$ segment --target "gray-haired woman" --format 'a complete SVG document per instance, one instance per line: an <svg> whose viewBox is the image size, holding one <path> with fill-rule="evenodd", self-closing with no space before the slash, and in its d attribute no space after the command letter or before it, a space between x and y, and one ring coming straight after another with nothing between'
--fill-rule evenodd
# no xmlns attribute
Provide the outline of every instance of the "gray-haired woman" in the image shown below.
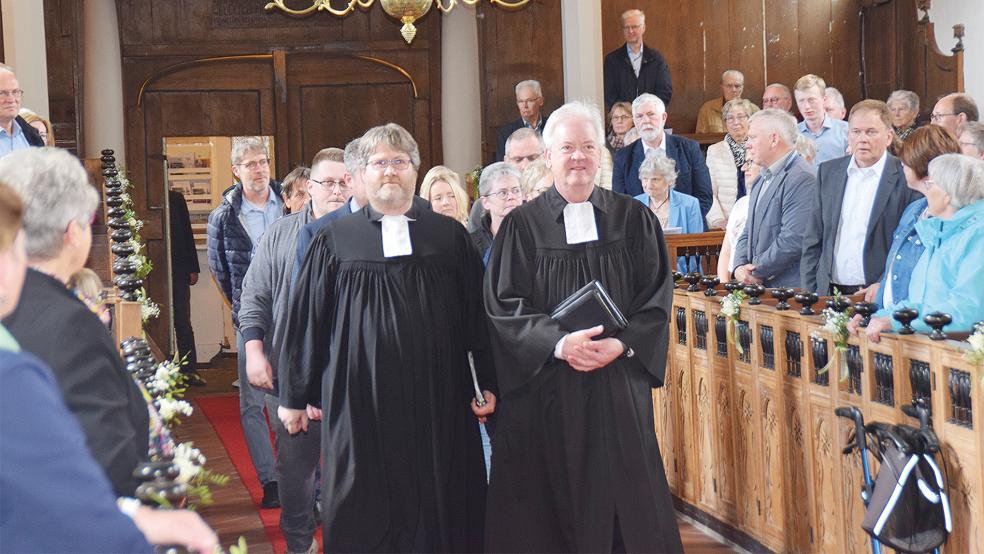
<svg viewBox="0 0 984 554"><path fill-rule="evenodd" d="M919 112L919 97L914 92L906 90L896 90L891 93L886 102L889 108L891 115L893 130L900 141L904 140L908 137L910 133L918 127L916 120Z"/></svg>

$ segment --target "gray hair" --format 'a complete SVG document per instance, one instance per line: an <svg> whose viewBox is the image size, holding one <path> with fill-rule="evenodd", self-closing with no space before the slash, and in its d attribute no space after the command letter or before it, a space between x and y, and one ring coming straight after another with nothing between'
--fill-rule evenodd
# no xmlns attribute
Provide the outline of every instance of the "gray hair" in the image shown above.
<svg viewBox="0 0 984 554"><path fill-rule="evenodd" d="M65 150L51 147L17 150L0 159L0 180L8 184L22 199L25 205L22 225L25 232L27 256L33 261L43 261L57 257L63 248L63 238L67 227L73 220L88 225L99 204L99 197L80 161Z"/></svg>
<svg viewBox="0 0 984 554"><path fill-rule="evenodd" d="M836 107L843 109L847 108L846 107L844 101L843 95L839 90L834 87L826 87L824 94L825 98L829 97L834 103Z"/></svg>
<svg viewBox="0 0 984 554"><path fill-rule="evenodd" d="M641 17L644 25L645 21L645 15L643 11L639 9L629 9L621 14L621 19L623 22L630 17L635 17L633 16Z"/></svg>
<svg viewBox="0 0 984 554"><path fill-rule="evenodd" d="M518 96L520 92L523 88L531 88L538 97L542 97L542 91L540 82L536 80L524 80L519 82L515 87L515 94Z"/></svg>
<svg viewBox="0 0 984 554"><path fill-rule="evenodd" d="M798 130L795 118L786 111L775 108L769 108L757 112L750 118L749 123L757 120L761 120L766 129L772 132L777 132L788 147L792 148L796 147L797 136L800 134Z"/></svg>
<svg viewBox="0 0 984 554"><path fill-rule="evenodd" d="M676 162L674 159L667 157L663 151L658 149L650 149L646 154L644 160L639 169L639 174L640 178L662 177L671 188L675 186L677 177Z"/></svg>
<svg viewBox="0 0 984 554"><path fill-rule="evenodd" d="M563 121L570 119L577 119L590 123L594 132L594 138L599 148L604 148L605 140L604 126L601 113L596 105L583 101L572 101L566 103L551 114L545 125L542 138L546 148L552 148L555 142L556 127Z"/></svg>
<svg viewBox="0 0 984 554"><path fill-rule="evenodd" d="M395 123L389 123L384 125L374 127L368 130L359 140L358 150L359 160L359 169L364 169L367 165L370 157L374 154L377 147L384 142L394 149L408 154L415 170L419 168L421 162L419 150L417 143L409 132L401 126Z"/></svg>
<svg viewBox="0 0 984 554"><path fill-rule="evenodd" d="M973 142L976 148L980 151L984 152L984 123L978 122L968 121L959 125L957 131L958 137L961 139L968 139Z"/></svg>
<svg viewBox="0 0 984 554"><path fill-rule="evenodd" d="M13 67L4 63L0 62L0 71L6 71L16 75L16 73Z"/></svg>
<svg viewBox="0 0 984 554"><path fill-rule="evenodd" d="M792 94L789 87L785 84L776 82L768 85L765 87L765 91L771 88L777 88L781 90L787 97L792 98Z"/></svg>
<svg viewBox="0 0 984 554"><path fill-rule="evenodd" d="M636 112L640 110L642 106L649 104L655 105L659 113L665 113L666 109L665 104L658 96L650 93L643 93L634 99L632 103L632 112L635 117Z"/></svg>
<svg viewBox="0 0 984 554"><path fill-rule="evenodd" d="M951 154L940 155L930 161L928 167L929 176L933 182L950 196L950 205L957 210L974 203L984 198L984 161L960 154Z"/></svg>
<svg viewBox="0 0 984 554"><path fill-rule="evenodd" d="M725 103L722 107L722 120L726 120L734 108L741 108L745 110L746 114L750 116L759 111L759 108L748 99L736 98Z"/></svg>
<svg viewBox="0 0 984 554"><path fill-rule="evenodd" d="M911 91L905 90L896 90L891 93L886 101L886 104L890 105L894 102L904 102L908 107L912 111L918 112L920 103L920 100L917 94Z"/></svg>
<svg viewBox="0 0 984 554"><path fill-rule="evenodd" d="M745 78L742 72L738 70L734 69L728 69L723 72L721 76L721 82L723 83L724 79L729 75L737 77L741 79L742 83L744 83Z"/></svg>
<svg viewBox="0 0 984 554"><path fill-rule="evenodd" d="M505 145L505 153L508 158L511 145L515 142L535 137L537 139L541 153L544 151L545 147L544 140L536 130L526 127L522 127L512 133L507 139Z"/></svg>
<svg viewBox="0 0 984 554"><path fill-rule="evenodd" d="M359 143L360 139L357 138L350 141L345 147L344 151L343 162L349 174L354 175L363 166L366 165L360 162L359 151Z"/></svg>
<svg viewBox="0 0 984 554"><path fill-rule="evenodd" d="M262 152L269 157L269 152L266 140L262 137L258 136L245 136L241 137L233 137L230 157L232 165L236 165L240 163L245 156L252 152Z"/></svg>
<svg viewBox="0 0 984 554"><path fill-rule="evenodd" d="M795 143L795 149L798 155L805 159L808 163L812 163L816 157L817 149L817 145L815 141L800 133L797 135Z"/></svg>
<svg viewBox="0 0 984 554"><path fill-rule="evenodd" d="M496 162L484 168L481 173L479 184L479 194L482 196L488 196L491 192L494 185L499 181L504 178L510 177L516 180L517 186L521 186L522 175L517 168L505 162Z"/></svg>

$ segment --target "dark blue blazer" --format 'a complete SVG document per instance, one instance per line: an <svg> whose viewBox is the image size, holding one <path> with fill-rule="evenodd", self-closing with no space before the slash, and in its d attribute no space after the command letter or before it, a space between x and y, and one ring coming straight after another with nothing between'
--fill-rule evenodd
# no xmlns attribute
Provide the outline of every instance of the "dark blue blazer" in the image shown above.
<svg viewBox="0 0 984 554"><path fill-rule="evenodd" d="M676 161L677 178L674 190L694 197L698 200L702 217L706 215L712 205L713 195L709 172L697 141L682 137L666 134L666 155ZM617 151L615 155L612 179L612 191L638 197L643 191L639 174L639 169L644 160L644 147L640 138L630 146Z"/></svg>
<svg viewBox="0 0 984 554"><path fill-rule="evenodd" d="M298 231L296 247L296 258L294 266L294 277L296 278L310 244L316 234L331 221L338 218L352 213L350 200L342 206L333 211L302 226Z"/></svg>

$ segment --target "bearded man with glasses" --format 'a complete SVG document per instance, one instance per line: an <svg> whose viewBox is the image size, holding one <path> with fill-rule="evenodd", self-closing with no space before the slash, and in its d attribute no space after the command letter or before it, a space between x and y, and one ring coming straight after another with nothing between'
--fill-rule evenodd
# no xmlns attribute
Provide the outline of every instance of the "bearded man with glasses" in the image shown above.
<svg viewBox="0 0 984 554"><path fill-rule="evenodd" d="M279 183L271 179L269 152L263 137L234 137L231 154L232 173L239 181L223 193L222 204L209 214L207 247L209 267L225 299L231 306L233 324L236 329L241 422L251 459L264 492L261 508L274 508L280 506L273 450L270 440L270 431L264 413L264 393L250 387L247 380L245 345L238 318L244 278L260 240L271 225L284 214Z"/></svg>
<svg viewBox="0 0 984 554"><path fill-rule="evenodd" d="M23 118L18 115L21 109L23 93L12 67L0 63L0 157L4 156L12 151L32 147L44 147L45 143L38 131L28 124Z"/></svg>

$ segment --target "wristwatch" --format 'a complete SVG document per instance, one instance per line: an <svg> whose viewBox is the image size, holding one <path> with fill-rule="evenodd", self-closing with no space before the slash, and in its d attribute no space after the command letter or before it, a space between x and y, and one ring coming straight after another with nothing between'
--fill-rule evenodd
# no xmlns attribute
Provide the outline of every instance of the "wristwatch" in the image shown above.
<svg viewBox="0 0 984 554"><path fill-rule="evenodd" d="M633 349L619 339L616 339L622 344L623 348L623 353L618 357L621 359L626 359L634 357L635 353Z"/></svg>

